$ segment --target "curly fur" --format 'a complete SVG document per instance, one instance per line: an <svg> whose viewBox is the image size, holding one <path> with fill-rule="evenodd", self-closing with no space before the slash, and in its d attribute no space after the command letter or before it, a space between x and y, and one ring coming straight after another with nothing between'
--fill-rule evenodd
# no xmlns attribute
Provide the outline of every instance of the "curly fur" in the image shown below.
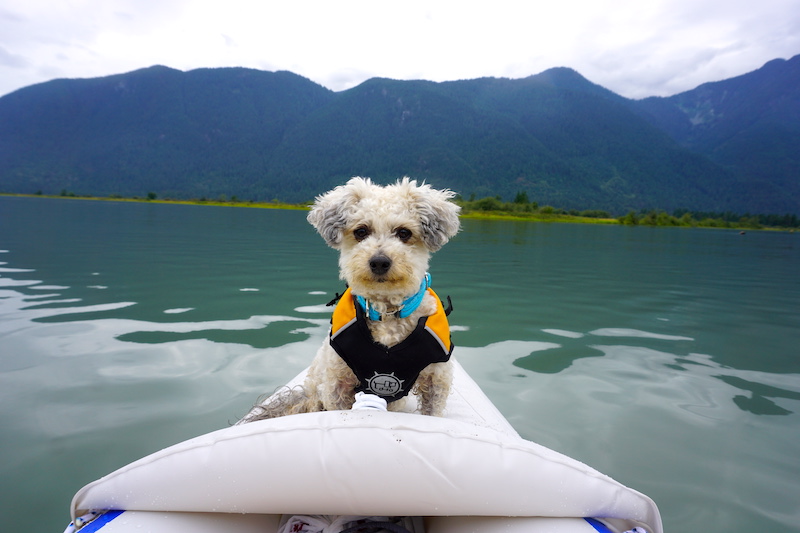
<svg viewBox="0 0 800 533"><path fill-rule="evenodd" d="M451 202L455 194L448 190L439 190L406 178L384 187L373 184L368 178L354 177L346 183L318 197L307 218L329 246L340 252L339 261L340 277L349 284L353 293L365 297L375 309L382 313L391 313L397 310L403 300L417 291L427 270L431 252L438 250L459 231L459 207ZM255 409L248 421L303 412L352 408L358 380L352 371L334 350L326 339L312 362L302 387L281 390ZM452 370L450 363L432 363L421 372L412 390L422 414L439 416L443 414L450 388ZM427 294L416 311L406 318L386 315L382 321L369 322L369 326L374 340L388 347L398 344L412 332L420 317L434 314L436 307L435 299ZM377 257L387 259L391 266L385 271L376 270L371 263ZM405 398L389 404L389 410L402 410Z"/></svg>

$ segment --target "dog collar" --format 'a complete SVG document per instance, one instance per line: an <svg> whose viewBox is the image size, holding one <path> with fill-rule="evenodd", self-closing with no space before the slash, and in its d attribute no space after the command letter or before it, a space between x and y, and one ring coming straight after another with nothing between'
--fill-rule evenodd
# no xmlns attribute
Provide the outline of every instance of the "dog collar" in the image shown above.
<svg viewBox="0 0 800 533"><path fill-rule="evenodd" d="M426 273L421 284L419 289L415 294L404 300L398 310L391 314L395 315L399 318L406 318L412 314L420 305L428 288L431 286L431 275ZM382 319L382 314L371 306L368 300L359 295L354 295L359 305L368 316L370 320L379 321Z"/></svg>

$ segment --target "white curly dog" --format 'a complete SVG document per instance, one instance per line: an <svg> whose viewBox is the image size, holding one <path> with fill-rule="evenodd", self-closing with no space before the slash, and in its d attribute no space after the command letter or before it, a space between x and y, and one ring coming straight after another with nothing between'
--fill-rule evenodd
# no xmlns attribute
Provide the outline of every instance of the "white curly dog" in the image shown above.
<svg viewBox="0 0 800 533"><path fill-rule="evenodd" d="M248 421L304 412L351 409L358 391L376 395L387 401L389 410L403 410L408 393L416 395L418 412L428 415L442 416L453 376L449 359L453 348L444 306L430 287L430 276L427 272L431 253L440 249L459 229L459 207L450 201L456 195L448 190L438 190L407 178L386 186L379 186L364 178L356 177L317 198L307 218L329 246L339 251L340 277L349 285L333 311L331 330L310 366L302 386L277 392L255 409Z"/></svg>

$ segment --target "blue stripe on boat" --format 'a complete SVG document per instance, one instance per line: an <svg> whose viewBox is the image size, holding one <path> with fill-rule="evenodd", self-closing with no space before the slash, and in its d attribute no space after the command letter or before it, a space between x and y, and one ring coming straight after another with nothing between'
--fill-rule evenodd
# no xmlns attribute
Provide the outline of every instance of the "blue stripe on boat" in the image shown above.
<svg viewBox="0 0 800 533"><path fill-rule="evenodd" d="M88 524L79 530L82 533L92 533L100 530L100 529L123 513L125 511L119 510L109 510L104 513Z"/></svg>
<svg viewBox="0 0 800 533"><path fill-rule="evenodd" d="M587 518L589 517L583 519L588 522L597 532L602 533L615 533L606 526L601 522L593 518Z"/></svg>

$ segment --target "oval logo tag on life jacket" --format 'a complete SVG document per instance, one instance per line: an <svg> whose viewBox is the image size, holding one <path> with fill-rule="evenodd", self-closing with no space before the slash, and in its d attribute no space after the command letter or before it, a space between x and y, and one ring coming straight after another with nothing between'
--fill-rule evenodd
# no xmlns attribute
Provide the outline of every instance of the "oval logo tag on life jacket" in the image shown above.
<svg viewBox="0 0 800 533"><path fill-rule="evenodd" d="M375 371L375 375L367 380L367 390L379 396L393 396L402 390L402 386L404 381L396 377L393 372L389 374L380 374Z"/></svg>

